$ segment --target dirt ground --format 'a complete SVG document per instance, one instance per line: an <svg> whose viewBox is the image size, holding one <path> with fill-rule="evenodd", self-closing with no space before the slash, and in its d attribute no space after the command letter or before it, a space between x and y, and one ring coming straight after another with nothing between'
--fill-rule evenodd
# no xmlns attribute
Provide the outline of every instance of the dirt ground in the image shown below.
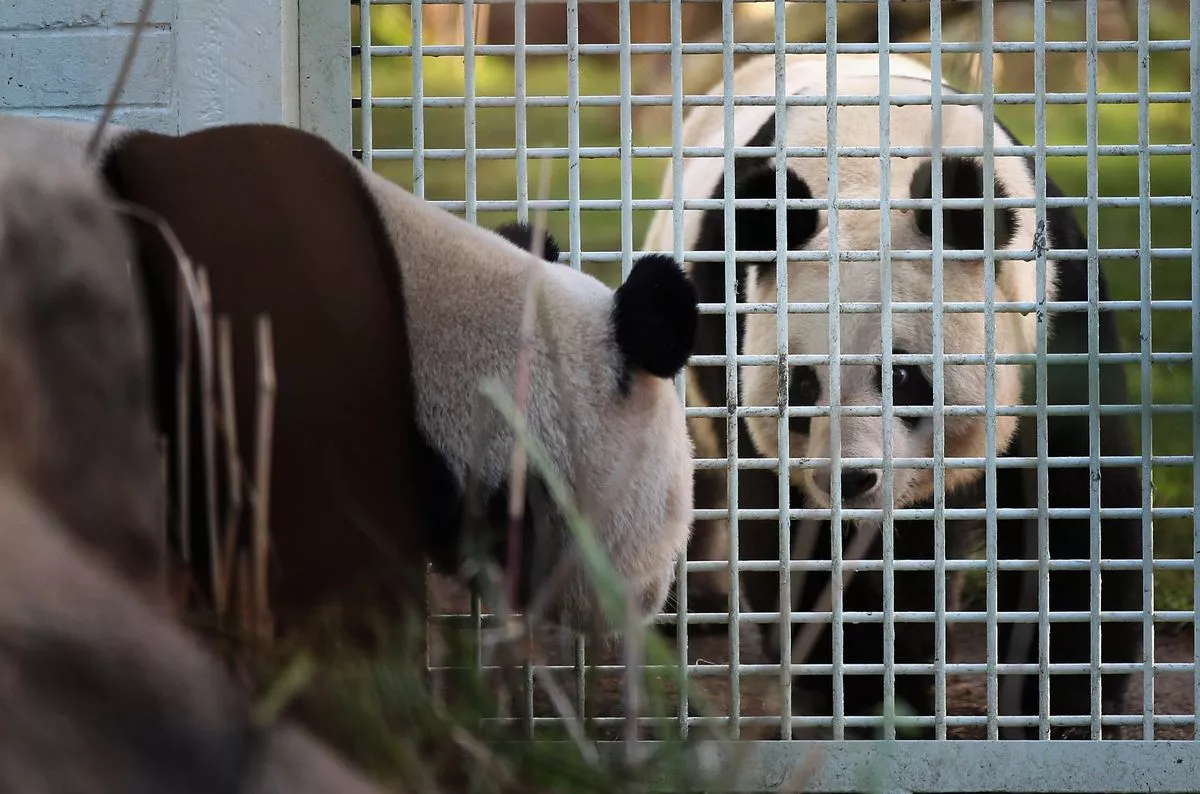
<svg viewBox="0 0 1200 794"><path fill-rule="evenodd" d="M620 648L586 648L586 695L580 703L574 643L549 634L534 636L535 647L574 713L583 712L588 719L588 732L598 739L614 739L620 734L623 709L623 689L620 668ZM742 738L778 738L778 678L773 672L757 675L743 671L739 688ZM1192 715L1194 682L1191 673L1157 672L1154 684L1154 714L1159 715ZM986 683L983 674L948 676L947 710L950 715L986 715ZM982 625L952 624L948 630L950 662L985 662L986 642ZM1155 662L1190 662L1193 658L1193 634L1184 627L1162 625L1156 631ZM442 577L431 576L430 605L432 615L470 615L470 603L460 586ZM689 665L725 665L730 657L728 636L723 633L692 637L688 644ZM726 673L710 676L693 674L693 680L708 704L709 715L728 716L731 687ZM744 626L738 649L741 665L771 665L759 649L756 628ZM542 686L534 685L533 708L535 723L562 714L562 706L556 707ZM1124 714L1140 714L1143 688L1141 673L1131 676ZM1155 739L1193 739L1192 726L1156 726ZM986 738L984 727L951 727L947 735L953 739ZM1124 738L1141 739L1141 726L1125 728ZM431 662L436 666L440 652L436 638L431 644ZM643 729L644 738L655 738L652 727ZM677 706L671 694L671 715Z"/></svg>

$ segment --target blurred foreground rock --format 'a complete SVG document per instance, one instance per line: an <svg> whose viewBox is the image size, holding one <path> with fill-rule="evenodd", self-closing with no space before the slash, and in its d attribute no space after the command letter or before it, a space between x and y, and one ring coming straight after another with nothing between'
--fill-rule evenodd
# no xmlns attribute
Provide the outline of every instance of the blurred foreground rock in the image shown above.
<svg viewBox="0 0 1200 794"><path fill-rule="evenodd" d="M0 790L39 794L75 792L367 792L377 790L299 728L257 719L248 695L171 615L165 594L160 462L153 435L142 312L129 277L130 246L116 212L72 141L39 134L39 126L8 119L0 136L0 403L0 735Z"/></svg>

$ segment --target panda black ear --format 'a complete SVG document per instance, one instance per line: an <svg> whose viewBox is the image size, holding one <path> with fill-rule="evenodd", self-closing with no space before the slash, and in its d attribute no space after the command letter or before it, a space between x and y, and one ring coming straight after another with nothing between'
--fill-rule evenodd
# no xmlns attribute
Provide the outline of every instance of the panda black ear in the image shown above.
<svg viewBox="0 0 1200 794"><path fill-rule="evenodd" d="M512 222L498 227L495 232L517 246L532 253L533 247L534 230L530 225L517 222ZM543 241L542 256L547 262L557 263L561 251L555 239L549 232L545 232Z"/></svg>
<svg viewBox="0 0 1200 794"><path fill-rule="evenodd" d="M740 251L775 250L777 245L775 208L763 209L735 209L736 249ZM776 197L776 169L765 161L758 161L738 176L735 185L735 199L772 199ZM794 250L806 244L817 232L819 213L815 208L788 208L786 250ZM787 199L812 199L813 195L807 183L788 168L786 174ZM759 263L760 267L771 268L773 263Z"/></svg>
<svg viewBox="0 0 1200 794"><path fill-rule="evenodd" d="M628 368L632 365L660 378L672 378L681 370L692 352L698 316L698 296L695 287L678 263L666 255L651 254L642 257L636 262L627 280L616 290L612 315L617 346Z"/></svg>
<svg viewBox="0 0 1200 794"><path fill-rule="evenodd" d="M983 208L967 209L943 209L943 241L949 247L960 250L982 249L984 245ZM983 173L981 164L972 159L960 157L947 157L942 160L943 182L943 198L981 199L983 195ZM1009 244L1015 233L1016 217L1013 209L996 207L994 211L995 248L999 249ZM910 184L910 196L915 199L932 198L932 167L930 161L925 161L916 169ZM915 218L918 230L932 240L932 210L923 208L915 210ZM1000 181L995 181L993 194L995 198L1007 198L1007 193Z"/></svg>

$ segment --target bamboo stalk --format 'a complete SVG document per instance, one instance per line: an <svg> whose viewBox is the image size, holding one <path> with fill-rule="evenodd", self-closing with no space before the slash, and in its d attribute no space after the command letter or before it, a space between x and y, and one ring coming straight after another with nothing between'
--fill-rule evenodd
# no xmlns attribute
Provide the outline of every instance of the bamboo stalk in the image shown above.
<svg viewBox="0 0 1200 794"><path fill-rule="evenodd" d="M273 424L277 387L271 324L267 316L258 316L256 323L256 346L259 371L255 453L254 510L252 549L252 574L255 630L261 640L268 638L274 629L270 610L268 579L268 560L270 545L269 516L270 498L270 472L272 456Z"/></svg>
<svg viewBox="0 0 1200 794"><path fill-rule="evenodd" d="M217 523L215 443L215 407L212 346L212 305L210 288L206 271L200 267L197 275L199 286L201 313L204 319L202 337L207 337L206 344L201 344L201 419L204 462L204 478L210 576L217 615L224 615L224 596L226 589L219 563L220 550Z"/></svg>
<svg viewBox="0 0 1200 794"><path fill-rule="evenodd" d="M228 492L225 510L223 557L223 582L226 590L222 595L222 602L228 607L235 570L235 562L238 558L237 544L242 502L242 476L236 428L236 412L234 400L231 328L229 318L224 316L217 319L218 384L220 389L222 429L225 445Z"/></svg>

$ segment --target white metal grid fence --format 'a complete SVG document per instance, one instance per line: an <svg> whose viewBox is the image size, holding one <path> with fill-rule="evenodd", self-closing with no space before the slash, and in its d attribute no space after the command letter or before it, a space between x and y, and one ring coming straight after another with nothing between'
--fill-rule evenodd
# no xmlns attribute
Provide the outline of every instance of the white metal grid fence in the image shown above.
<svg viewBox="0 0 1200 794"><path fill-rule="evenodd" d="M681 560L673 620L678 660L718 707L705 717L681 694L676 719L683 730L715 724L747 739L790 738L796 729L818 729L837 741L864 727L894 739L908 726L933 732L887 762L897 785L926 790L1184 790L1200 779L1200 634L1197 630L1200 468L1192 466L1200 431L1194 408L1200 370L1191 365L1200 326L1200 167L1200 2L1036 1L974 4L965 18L954 0L927 3L929 34L892 41L893 10L918 3L698 0L566 0L358 0L356 150L365 162L419 194L486 226L546 209L567 265L616 284L628 273L654 211L673 212L672 255L725 270L725 293L701 312L724 318L726 353L694 356L690 369L724 366L727 405L688 406L688 416L717 421L725 454L697 459L697 470L721 472L729 506L697 510L696 519L728 522L727 560ZM941 214L932 213L932 300L897 301L890 267L883 267L879 305L840 302L838 268L844 263L930 259L930 252L893 249L891 211L919 207L889 190L890 160L881 158L879 199L838 198L838 161L888 151L889 109L922 102L918 96L836 96L836 60L821 95L789 93L782 77L785 53L880 53L881 74L889 73L888 52L928 58L935 86L945 77L965 93L931 93L932 149L890 149L895 157L932 157L932 205L964 206L942 197L942 157L982 155L985 280L981 301L946 300L943 269L981 254L944 247ZM750 254L688 250L683 231L684 212L732 206L736 156L825 157L828 169L828 250ZM789 367L828 363L829 402L837 407L843 366L926 364L932 373L932 406L897 410L889 376L881 378L882 405L826 408L741 405L735 365L775 365L782 356ZM841 577L834 575L829 609L742 609L739 577L729 577L729 614L689 610L688 572L776 573L781 591L814 571L882 571L881 609L847 610ZM1051 306L1046 300L1047 241L1028 251L996 252L992 243L994 207L1032 207L1041 229L1055 208L1078 208L1087 246L1049 253L1087 259L1087 301ZM1111 282L1106 308L1120 315L1123 353L1051 352L1042 332L1032 356L996 353L994 324L1003 312L1085 311L1090 339L1099 331L1098 266ZM794 527L813 517L833 523L881 520L883 549L878 559L847 561L840 531L832 532L832 559L740 560L739 532L742 522L775 522L781 547L792 548ZM830 465L832 509L801 508L776 458L755 455L738 424L748 416L829 417L829 459L802 458L780 421L779 456L791 470ZM935 497L928 507L866 511L840 507L840 468L880 466L888 503L898 468L933 468ZM574 675L577 708L600 731L621 723L620 701L603 682L621 672L618 658L578 642L552 659L551 671ZM892 339L894 317L911 312L933 313L932 354L840 354L840 315L878 311L884 340ZM721 106L727 141L733 137L734 106L772 105L777 133L770 149L683 146L679 133L692 107ZM1137 466L1142 491L1140 507L1101 507L1101 485L1090 487L1085 508L1048 506L1051 470L1084 466L1095 484L1104 466ZM882 675L885 711L895 709L897 675L932 675L932 709L898 722L845 712L845 696L859 675ZM831 625L833 658L825 665L791 658L790 642L766 657L747 632L815 623ZM673 174L673 196L682 194L684 163L698 157L724 158L723 198L659 199L661 174ZM872 462L839 455L841 417L883 415L883 456ZM867 762L888 753L852 743L834 745L813 790L845 790ZM1033 202L993 195L993 159L1004 154L1033 157L1038 194ZM829 313L828 360L789 352L786 317L809 312ZM836 106L878 105L880 146L837 146ZM982 148L943 146L942 110L953 104L979 105L985 118ZM1005 303L994 296L994 274L1009 259L1033 260L1039 287L1033 303ZM737 303L734 265L757 260L777 264L776 303ZM777 60L774 96L737 96L730 85L737 59L773 54ZM829 262L829 300L789 303L786 262ZM890 416L932 417L934 457L896 458ZM988 331L979 354L946 354L943 319L960 312L983 312ZM773 355L735 355L737 317L775 313L778 349ZM1090 559L1051 559L1048 522L1067 517L1089 521ZM804 105L827 107L829 147L784 144L789 112ZM1049 406L1047 366L1087 363L1087 404ZM982 416L988 452L980 458L946 457L946 418ZM984 364L986 397L982 405L952 405L942 387L947 366ZM840 212L879 209L878 249L837 250ZM753 773L735 786L747 791L778 787L775 774L800 752L792 742L763 742ZM1050 416L1087 417L1087 455L1052 457L1045 437ZM998 578L1012 571L1038 571L1038 609L1005 613L998 603ZM1087 571L1092 588L1087 609L1051 611L1050 571ZM1028 406L997 403L994 368L1008 362L1032 367L1035 387ZM1037 710L1019 717L1002 714L999 680L1012 672L1038 676ZM1137 660L1100 663L1104 625L1139 624L1144 651ZM1139 524L1140 559L1111 558L1100 549L1101 522L1124 518ZM1054 662L1046 648L1052 625L1087 623L1088 661ZM1055 677L1069 672L1089 676L1088 713L1068 716L1051 711ZM854 624L881 624L883 645L877 662L843 660L842 630ZM947 470L984 467L984 504L956 507L943 494ZM831 714L793 714L794 683L812 675L831 676ZM1003 416L1033 417L1036 447L997 458L996 419ZM1140 573L1136 609L1101 609L1100 572ZM1034 628L1042 650L1032 663L1005 663L998 637L1005 623ZM1037 500L1026 508L1002 507L997 478L1013 467L1035 471ZM896 575L904 570L934 573L932 608L897 608ZM778 505L756 510L739 502L740 471L772 471ZM1137 452L1122 456L1100 454L1100 416L1128 416ZM907 624L932 624L935 632L929 659L897 660L896 630ZM1001 556L1004 521L1034 520L1039 541L1033 557ZM1100 362L1126 367L1132 398L1124 405L1100 403ZM982 553L955 555L948 546L947 521L983 522ZM933 521L932 550L913 560L896 553L907 520ZM1101 713L1100 672L1134 674L1124 709ZM1090 742L995 742L1007 727L1028 727L1043 741L1059 728L1079 727ZM785 178L779 170L775 199L738 200L738 207L776 207L776 235L786 240ZM529 672L524 720L530 734L556 718L539 708ZM957 572L980 604L951 606L946 575ZM838 36L865 9L872 43L848 42ZM1020 127L1021 147L997 146L992 119ZM688 9L712 7L713 29L685 31ZM536 160L555 163L549 196L536 195ZM433 603L460 620L466 608L460 597L440 589ZM1025 84L998 91L996 74L1014 65ZM715 623L730 627L716 638L691 636L685 627ZM1131 746L1098 741L1103 727L1143 741ZM1047 176L1070 185L1062 198L1045 195ZM654 30L638 11L657 4L663 11ZM511 24L487 23L499 8L511 11ZM959 22L957 36L942 29L951 8ZM725 240L734 240L734 212L725 213ZM561 12L560 24L535 26L536 18ZM511 36L511 43L486 41L489 30ZM473 603L469 618L479 624L486 615ZM808 24L811 41L790 35ZM978 72L962 85L973 58Z"/></svg>

